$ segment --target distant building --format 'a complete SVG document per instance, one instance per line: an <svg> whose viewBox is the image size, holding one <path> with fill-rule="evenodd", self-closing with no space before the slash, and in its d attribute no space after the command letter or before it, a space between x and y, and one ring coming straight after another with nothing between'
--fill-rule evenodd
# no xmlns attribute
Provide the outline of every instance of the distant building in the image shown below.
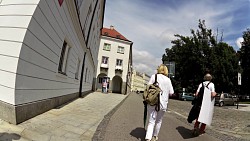
<svg viewBox="0 0 250 141"><path fill-rule="evenodd" d="M104 78L109 78L109 91L114 93L118 93L125 94L129 92L130 92L131 87L132 55L132 48L133 42L129 40L126 38L121 34L112 26L109 27L111 28L104 28L102 29L101 40L99 49L98 60L97 72L96 79L97 77L96 84L96 90L101 90L102 86L102 82Z"/></svg>
<svg viewBox="0 0 250 141"><path fill-rule="evenodd" d="M0 7L0 78L0 118L12 123L17 124L60 105L77 98L92 91L93 87L93 79L96 73L97 58L100 40L100 31L103 25L103 21L105 4L105 0L13 0L0 0Z"/></svg>
<svg viewBox="0 0 250 141"><path fill-rule="evenodd" d="M146 75L148 74L142 73L141 73L137 71L134 69L133 68L132 79L131 90L135 92L143 92L145 89L149 81L150 77L151 76Z"/></svg>
<svg viewBox="0 0 250 141"><path fill-rule="evenodd" d="M143 73L144 85L144 89L146 89L146 87L149 81L151 76L150 76L147 74Z"/></svg>

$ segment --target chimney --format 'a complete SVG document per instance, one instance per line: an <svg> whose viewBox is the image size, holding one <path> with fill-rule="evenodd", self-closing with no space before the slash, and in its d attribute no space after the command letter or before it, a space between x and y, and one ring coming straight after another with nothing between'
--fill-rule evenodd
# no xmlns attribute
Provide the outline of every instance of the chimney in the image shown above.
<svg viewBox="0 0 250 141"><path fill-rule="evenodd" d="M111 24L110 29L113 30L114 28L113 24L112 26Z"/></svg>

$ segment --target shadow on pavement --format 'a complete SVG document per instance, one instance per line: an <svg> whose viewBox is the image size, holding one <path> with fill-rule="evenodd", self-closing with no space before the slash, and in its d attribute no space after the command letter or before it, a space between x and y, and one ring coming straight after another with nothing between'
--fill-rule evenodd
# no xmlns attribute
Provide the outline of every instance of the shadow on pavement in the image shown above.
<svg viewBox="0 0 250 141"><path fill-rule="evenodd" d="M0 133L0 139L1 141L5 140L3 141L8 141L17 140L21 138L21 136L17 134L13 133L9 133L3 132L5 133Z"/></svg>
<svg viewBox="0 0 250 141"><path fill-rule="evenodd" d="M187 139L194 138L194 136L192 136L192 130L186 128L182 126L178 126L176 129L177 131L178 129L178 131L183 138L183 139Z"/></svg>
<svg viewBox="0 0 250 141"><path fill-rule="evenodd" d="M135 129L130 132L130 136L131 134L133 137L137 137L136 138L141 140L142 141L146 140L145 139L146 132L144 128L139 127Z"/></svg>

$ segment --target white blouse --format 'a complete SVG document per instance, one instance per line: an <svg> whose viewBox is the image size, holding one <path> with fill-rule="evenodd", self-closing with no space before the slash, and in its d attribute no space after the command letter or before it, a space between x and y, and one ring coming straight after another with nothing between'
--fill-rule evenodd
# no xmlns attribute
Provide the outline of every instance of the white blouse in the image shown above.
<svg viewBox="0 0 250 141"><path fill-rule="evenodd" d="M167 109L167 107L169 96L169 94L173 94L174 92L172 84L170 79L166 76L162 74L157 74L157 81L159 86L162 91L160 95L160 109L164 111L168 110ZM155 81L155 74L153 74L150 79L148 83L148 85L153 84Z"/></svg>

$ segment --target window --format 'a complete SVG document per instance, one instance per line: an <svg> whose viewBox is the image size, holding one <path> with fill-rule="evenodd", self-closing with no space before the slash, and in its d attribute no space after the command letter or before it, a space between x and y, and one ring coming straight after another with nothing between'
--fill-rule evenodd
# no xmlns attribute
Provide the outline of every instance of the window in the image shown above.
<svg viewBox="0 0 250 141"><path fill-rule="evenodd" d="M104 56L102 58L102 64L108 64L108 57Z"/></svg>
<svg viewBox="0 0 250 141"><path fill-rule="evenodd" d="M118 46L117 53L121 53L124 54L124 47Z"/></svg>
<svg viewBox="0 0 250 141"><path fill-rule="evenodd" d="M83 82L87 82L87 78L88 68L86 68L85 75L85 81Z"/></svg>
<svg viewBox="0 0 250 141"><path fill-rule="evenodd" d="M111 44L105 43L104 42L103 50L110 51L111 49Z"/></svg>
<svg viewBox="0 0 250 141"><path fill-rule="evenodd" d="M75 75L75 79L78 79L80 66L80 59L78 58L76 69Z"/></svg>
<svg viewBox="0 0 250 141"><path fill-rule="evenodd" d="M64 41L61 53L60 60L59 61L58 72L63 74L66 75L66 67L68 58L69 48L69 47L66 41Z"/></svg>
<svg viewBox="0 0 250 141"><path fill-rule="evenodd" d="M116 66L122 66L122 64L123 60L119 59L117 59L116 62Z"/></svg>

